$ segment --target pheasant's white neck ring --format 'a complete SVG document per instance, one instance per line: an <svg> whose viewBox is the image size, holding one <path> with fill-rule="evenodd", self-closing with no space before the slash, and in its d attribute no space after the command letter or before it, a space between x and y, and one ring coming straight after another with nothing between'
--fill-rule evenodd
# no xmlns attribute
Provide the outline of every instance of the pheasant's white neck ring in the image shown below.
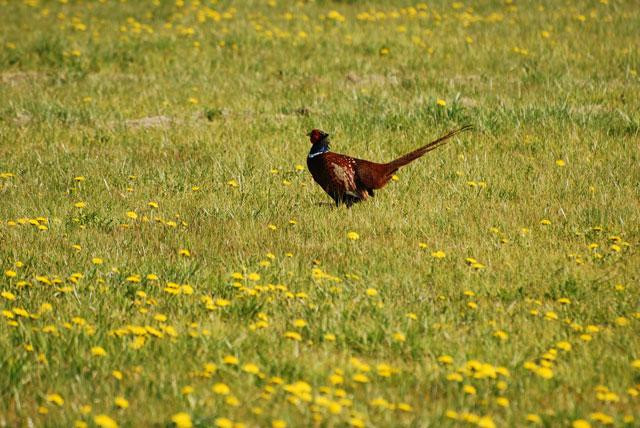
<svg viewBox="0 0 640 428"><path fill-rule="evenodd" d="M313 145L309 153L308 158L313 158L321 154L325 153L329 151L329 145L328 141L323 141Z"/></svg>

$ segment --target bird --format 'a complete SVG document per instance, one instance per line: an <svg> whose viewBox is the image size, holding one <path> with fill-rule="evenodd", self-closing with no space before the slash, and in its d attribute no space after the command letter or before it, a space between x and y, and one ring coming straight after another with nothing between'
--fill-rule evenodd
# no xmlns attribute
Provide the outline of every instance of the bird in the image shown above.
<svg viewBox="0 0 640 428"><path fill-rule="evenodd" d="M312 146L307 157L307 167L316 183L332 198L337 206L344 204L348 207L374 196L374 190L380 189L388 183L398 169L421 157L428 152L439 147L452 137L462 132L473 129L471 125L466 125L448 132L435 140L388 163L377 163L337 153L330 151L330 141L329 134L319 129L314 129L307 134L310 139Z"/></svg>

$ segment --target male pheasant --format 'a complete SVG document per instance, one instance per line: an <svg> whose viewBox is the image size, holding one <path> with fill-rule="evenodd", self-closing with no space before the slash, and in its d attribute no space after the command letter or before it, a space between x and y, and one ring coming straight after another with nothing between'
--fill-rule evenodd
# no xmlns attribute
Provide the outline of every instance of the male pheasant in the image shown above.
<svg viewBox="0 0 640 428"><path fill-rule="evenodd" d="M310 139L312 146L307 158L307 166L314 179L335 202L337 206L343 203L348 206L374 196L374 190L384 187L398 169L445 143L448 139L461 132L472 129L471 125L466 125L458 129L451 131L426 145L404 155L388 163L380 164L331 152L329 148L329 134L314 128L308 135Z"/></svg>

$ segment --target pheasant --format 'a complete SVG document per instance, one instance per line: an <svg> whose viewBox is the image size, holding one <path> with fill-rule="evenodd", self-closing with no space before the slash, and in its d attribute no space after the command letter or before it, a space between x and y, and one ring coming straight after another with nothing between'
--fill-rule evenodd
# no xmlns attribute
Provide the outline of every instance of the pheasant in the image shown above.
<svg viewBox="0 0 640 428"><path fill-rule="evenodd" d="M451 131L430 143L387 163L381 164L336 153L330 151L329 133L314 128L308 135L312 146L307 158L307 166L314 179L335 202L337 206L343 203L348 206L374 196L374 191L385 186L399 168L406 165L445 143L448 139L461 132L472 129L472 125L466 125L458 129Z"/></svg>

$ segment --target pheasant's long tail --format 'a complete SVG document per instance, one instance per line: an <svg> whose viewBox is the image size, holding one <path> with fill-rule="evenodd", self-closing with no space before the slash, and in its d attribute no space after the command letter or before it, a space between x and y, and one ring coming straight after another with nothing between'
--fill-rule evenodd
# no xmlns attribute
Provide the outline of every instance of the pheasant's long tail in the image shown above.
<svg viewBox="0 0 640 428"><path fill-rule="evenodd" d="M428 152L437 148L444 144L452 137L462 132L473 129L473 125L466 125L458 129L451 131L426 145L404 155L384 165L388 174L391 174L401 167L406 165L422 156Z"/></svg>

